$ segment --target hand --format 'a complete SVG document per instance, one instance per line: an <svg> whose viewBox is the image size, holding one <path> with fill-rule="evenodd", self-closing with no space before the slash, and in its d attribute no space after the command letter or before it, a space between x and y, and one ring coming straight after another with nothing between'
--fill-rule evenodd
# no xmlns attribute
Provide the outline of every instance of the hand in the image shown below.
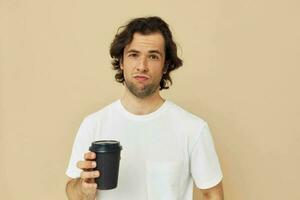
<svg viewBox="0 0 300 200"><path fill-rule="evenodd" d="M95 182L95 178L99 177L100 176L100 172L94 169L96 166L96 162L93 160L96 158L96 154L93 152L88 152L84 154L84 161L80 161L77 163L77 167L82 170L81 175L80 173L81 183L81 188L83 193L88 199L92 199L95 198L97 190L97 185Z"/></svg>

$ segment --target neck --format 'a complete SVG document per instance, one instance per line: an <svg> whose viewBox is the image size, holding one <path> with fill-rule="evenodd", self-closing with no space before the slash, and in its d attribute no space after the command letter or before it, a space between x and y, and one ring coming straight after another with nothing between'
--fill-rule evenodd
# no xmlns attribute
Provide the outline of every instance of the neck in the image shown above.
<svg viewBox="0 0 300 200"><path fill-rule="evenodd" d="M163 104L165 100L160 96L159 91L160 90L157 91L152 95L148 97L143 98L139 98L135 96L126 88L124 93L122 97L121 98L121 102L125 109L130 112L137 115L143 115L148 114L155 111L156 110Z"/></svg>

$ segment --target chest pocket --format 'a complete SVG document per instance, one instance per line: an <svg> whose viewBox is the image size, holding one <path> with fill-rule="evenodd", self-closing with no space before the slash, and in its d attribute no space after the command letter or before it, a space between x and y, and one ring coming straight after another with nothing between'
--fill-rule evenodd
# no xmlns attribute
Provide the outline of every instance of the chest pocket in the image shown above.
<svg viewBox="0 0 300 200"><path fill-rule="evenodd" d="M182 162L178 161L146 161L146 171L147 193L147 200L179 200L180 183L181 183L180 179L182 174L183 166Z"/></svg>

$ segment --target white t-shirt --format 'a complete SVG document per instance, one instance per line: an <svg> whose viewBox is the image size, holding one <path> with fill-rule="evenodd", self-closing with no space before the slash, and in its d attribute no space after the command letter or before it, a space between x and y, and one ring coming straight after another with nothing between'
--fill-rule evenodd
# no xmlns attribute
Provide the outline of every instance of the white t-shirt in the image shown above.
<svg viewBox="0 0 300 200"><path fill-rule="evenodd" d="M188 112L171 102L166 100L160 108L150 114L142 115L136 115L129 112L123 107L120 100L118 100L85 118L80 127L76 136L68 168L66 172L67 176L72 178L76 178L80 176L80 170L76 167L76 163L83 158L84 153L87 152L92 142L97 140L106 139L118 140L122 146L119 174L118 185L117 189L107 190L102 190L97 193L97 199L106 200L192 200L193 180L199 189L205 189L210 188L218 184L222 179L222 173L214 146L213 140L207 123L198 117Z"/></svg>

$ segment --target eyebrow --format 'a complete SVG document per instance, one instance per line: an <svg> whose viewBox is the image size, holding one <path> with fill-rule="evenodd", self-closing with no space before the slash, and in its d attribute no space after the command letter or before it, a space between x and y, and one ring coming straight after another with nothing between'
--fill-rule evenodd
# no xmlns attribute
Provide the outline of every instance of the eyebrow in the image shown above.
<svg viewBox="0 0 300 200"><path fill-rule="evenodd" d="M130 49L130 50L126 52L126 54L131 53L140 53L140 51L134 49ZM158 50L151 50L147 52L152 53L156 53L160 55L161 56L163 56L161 52Z"/></svg>

